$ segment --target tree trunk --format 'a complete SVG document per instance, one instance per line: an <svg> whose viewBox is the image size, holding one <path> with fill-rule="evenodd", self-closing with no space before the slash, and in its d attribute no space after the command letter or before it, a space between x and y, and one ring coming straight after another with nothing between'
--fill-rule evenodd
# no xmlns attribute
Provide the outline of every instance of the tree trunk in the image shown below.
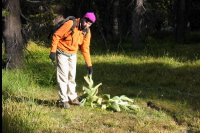
<svg viewBox="0 0 200 133"><path fill-rule="evenodd" d="M141 0L136 0L135 9L133 10L132 19L132 45L133 49L136 49L141 47L141 31L142 25L143 19L142 21L142 16L145 10L144 9L143 2L145 1Z"/></svg>
<svg viewBox="0 0 200 133"><path fill-rule="evenodd" d="M59 23L59 22L63 20L68 16L66 15L65 14L66 11L64 7L65 6L57 5L53 8L54 14L58 14L57 15L54 19L53 24L55 25Z"/></svg>
<svg viewBox="0 0 200 133"><path fill-rule="evenodd" d="M112 34L113 38L113 42L116 43L119 41L119 29L118 24L119 26L118 21L118 14L119 0L114 0L113 7L113 34L112 32L113 36Z"/></svg>
<svg viewBox="0 0 200 133"><path fill-rule="evenodd" d="M174 28L175 28L175 24L176 24L175 20L176 16L175 15L176 10L175 7L176 9L175 4L175 0L170 0L170 11L169 15L170 13L169 20L169 25L173 27Z"/></svg>
<svg viewBox="0 0 200 133"><path fill-rule="evenodd" d="M20 4L19 0L7 0L5 1L4 2L6 11L10 12L10 15L5 16L4 21L3 38L5 42L5 48L7 56L7 61L6 68L9 69L17 68L21 68L23 64L23 40L21 32L21 28L20 11Z"/></svg>
<svg viewBox="0 0 200 133"><path fill-rule="evenodd" d="M178 0L178 12L176 18L177 16L177 20L176 33L176 41L181 42L185 41L185 37L186 21L186 17L185 19L186 14L185 16L186 10L186 0Z"/></svg>

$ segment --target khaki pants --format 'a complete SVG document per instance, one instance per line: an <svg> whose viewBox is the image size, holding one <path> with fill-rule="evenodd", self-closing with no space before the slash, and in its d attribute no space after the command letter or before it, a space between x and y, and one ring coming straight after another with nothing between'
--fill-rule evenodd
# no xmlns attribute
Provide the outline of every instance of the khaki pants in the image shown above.
<svg viewBox="0 0 200 133"><path fill-rule="evenodd" d="M58 91L60 98L61 101L63 102L71 100L75 100L73 99L77 98L76 87L75 77L76 75L76 64L77 60L76 58L76 54L73 55L69 57L60 53L57 52L57 75Z"/></svg>

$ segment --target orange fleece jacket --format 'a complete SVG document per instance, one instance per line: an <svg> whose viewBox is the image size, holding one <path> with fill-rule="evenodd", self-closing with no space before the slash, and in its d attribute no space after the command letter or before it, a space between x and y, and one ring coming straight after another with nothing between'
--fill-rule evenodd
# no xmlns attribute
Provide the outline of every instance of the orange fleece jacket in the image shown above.
<svg viewBox="0 0 200 133"><path fill-rule="evenodd" d="M80 46L82 54L83 55L86 62L88 66L92 66L90 54L90 45L91 33L89 28L86 37L84 37L83 31L78 28L80 22L80 18L78 18L76 19L77 23L76 27L74 29L74 33L72 36L71 31L69 31L73 24L73 20L70 20L64 23L53 35L51 46L51 52L52 52L56 53L56 49L59 49L69 54L72 54L77 52Z"/></svg>

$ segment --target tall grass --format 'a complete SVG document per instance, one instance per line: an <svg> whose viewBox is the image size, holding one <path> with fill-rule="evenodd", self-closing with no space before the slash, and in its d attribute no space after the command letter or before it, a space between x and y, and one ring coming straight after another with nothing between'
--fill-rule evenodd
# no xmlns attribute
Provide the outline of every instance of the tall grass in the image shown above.
<svg viewBox="0 0 200 133"><path fill-rule="evenodd" d="M49 48L29 42L25 55L26 61L24 70L2 70L2 132L6 133L23 132L81 132L91 132L95 133L104 132L116 132L159 133L200 132L200 74L199 45L174 45L172 48L170 44L164 43L159 45L155 44L147 45L145 49L136 51L129 50L108 52L94 49L92 46L91 51L94 71L93 76L94 84L103 83L99 90L99 95L104 94L109 94L113 96L125 95L133 99L141 108L139 112L131 111L112 112L111 110L103 110L86 106L82 107L72 106L70 109L66 110L59 107L55 68L48 57L49 53ZM86 83L83 77L86 73L86 66L83 58L80 52L78 52L77 77L77 91L80 96L83 92L82 88Z"/></svg>

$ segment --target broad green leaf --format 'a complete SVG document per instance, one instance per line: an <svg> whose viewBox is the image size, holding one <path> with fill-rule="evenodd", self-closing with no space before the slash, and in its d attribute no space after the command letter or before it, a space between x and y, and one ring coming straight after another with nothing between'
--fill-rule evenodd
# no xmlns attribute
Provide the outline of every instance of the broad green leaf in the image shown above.
<svg viewBox="0 0 200 133"><path fill-rule="evenodd" d="M102 98L105 100L110 100L110 94L103 94Z"/></svg>
<svg viewBox="0 0 200 133"><path fill-rule="evenodd" d="M96 95L98 93L98 89L101 84L102 86L102 83L100 83L93 88L92 89L93 95Z"/></svg>
<svg viewBox="0 0 200 133"><path fill-rule="evenodd" d="M92 77L92 75L88 75L90 82L93 82Z"/></svg>
<svg viewBox="0 0 200 133"><path fill-rule="evenodd" d="M92 95L90 94L92 94L92 90L87 88L83 86L84 94Z"/></svg>
<svg viewBox="0 0 200 133"><path fill-rule="evenodd" d="M89 96L85 99L87 99L87 102L92 103L96 101L97 101L98 97L96 96Z"/></svg>
<svg viewBox="0 0 200 133"><path fill-rule="evenodd" d="M127 107L133 110L139 110L141 108L137 105L128 105Z"/></svg>
<svg viewBox="0 0 200 133"><path fill-rule="evenodd" d="M94 89L96 88L91 88L91 96L95 96L98 92L98 88Z"/></svg>
<svg viewBox="0 0 200 133"><path fill-rule="evenodd" d="M117 101L113 101L112 100L111 105L110 107L114 110L118 112L122 110L120 108Z"/></svg>
<svg viewBox="0 0 200 133"><path fill-rule="evenodd" d="M111 102L108 102L106 105L107 108L111 108Z"/></svg>
<svg viewBox="0 0 200 133"><path fill-rule="evenodd" d="M120 107L125 110L130 110L127 106L127 104L122 104L124 105L120 104L119 105Z"/></svg>
<svg viewBox="0 0 200 133"><path fill-rule="evenodd" d="M120 99L124 101L128 101L133 103L133 100L124 95L120 96Z"/></svg>
<svg viewBox="0 0 200 133"><path fill-rule="evenodd" d="M119 103L121 101L117 100L110 99L109 101L110 103L114 102Z"/></svg>
<svg viewBox="0 0 200 133"><path fill-rule="evenodd" d="M84 76L85 81L89 84L90 84L89 78L87 74L86 76Z"/></svg>
<svg viewBox="0 0 200 133"><path fill-rule="evenodd" d="M119 106L125 110L131 110L126 106L129 106L128 102L119 102L119 104L118 102Z"/></svg>
<svg viewBox="0 0 200 133"><path fill-rule="evenodd" d="M128 102L120 102L117 104L122 105L128 105Z"/></svg>
<svg viewBox="0 0 200 133"><path fill-rule="evenodd" d="M118 102L122 102L122 100L117 96L115 96L111 99L113 100L117 100Z"/></svg>
<svg viewBox="0 0 200 133"><path fill-rule="evenodd" d="M90 89L91 88L93 87L93 84L92 75L88 75L84 76L85 81L88 83Z"/></svg>
<svg viewBox="0 0 200 133"><path fill-rule="evenodd" d="M97 94L98 93L98 89L97 91L98 87L97 89L95 88L89 89L85 87L83 87L84 93L84 94L88 94L89 96L93 96Z"/></svg>

